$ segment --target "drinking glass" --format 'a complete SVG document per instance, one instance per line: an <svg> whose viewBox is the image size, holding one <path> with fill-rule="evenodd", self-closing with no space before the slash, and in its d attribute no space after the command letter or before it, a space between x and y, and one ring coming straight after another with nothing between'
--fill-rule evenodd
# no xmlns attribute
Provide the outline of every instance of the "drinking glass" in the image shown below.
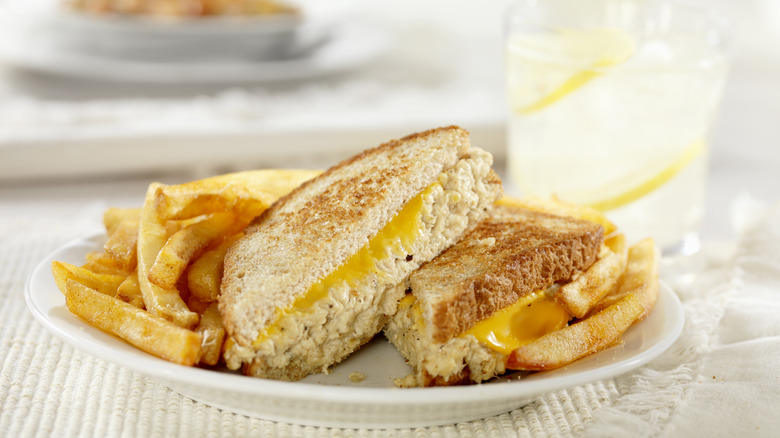
<svg viewBox="0 0 780 438"><path fill-rule="evenodd" d="M616 0L523 0L510 7L506 19L506 83L509 107L507 165L510 183L524 194L558 198L565 201L588 205L604 211L632 240L652 236L666 254L688 254L699 249L697 231L703 216L709 138L726 78L731 22L714 10L670 1Z"/></svg>

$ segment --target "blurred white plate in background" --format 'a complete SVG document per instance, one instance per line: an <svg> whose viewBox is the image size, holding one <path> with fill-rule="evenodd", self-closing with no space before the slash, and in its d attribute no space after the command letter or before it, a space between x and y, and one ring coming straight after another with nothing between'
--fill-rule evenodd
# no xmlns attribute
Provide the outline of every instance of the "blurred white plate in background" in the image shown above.
<svg viewBox="0 0 780 438"><path fill-rule="evenodd" d="M358 20L359 4L356 0L333 0L326 2L311 0L299 0L287 2L297 8L300 13L257 16L219 16L187 18L171 18L134 15L100 14L86 13L72 9L63 2L50 9L47 19L53 33L52 42L67 50L89 54L128 59L160 62L251 59L256 60L285 59L300 56L325 41L334 30Z"/></svg>
<svg viewBox="0 0 780 438"><path fill-rule="evenodd" d="M215 59L178 59L174 57L157 60L132 59L128 57L106 56L65 47L48 33L30 33L21 44L19 40L0 39L0 59L11 65L21 68L87 79L149 83L222 83L304 79L347 70L358 66L382 54L390 44L389 35L380 29L357 24L336 27L322 44L300 56L271 60L247 58Z"/></svg>
<svg viewBox="0 0 780 438"><path fill-rule="evenodd" d="M0 5L0 29L4 30L0 43L0 59L13 66L39 71L83 78L137 82L221 82L299 79L340 71L356 66L382 53L390 40L384 31L361 23L356 0L334 0L322 3L314 0L296 0L301 11L300 18L286 17L209 18L178 20L165 20L83 14L66 8L61 3L50 0L39 0L28 3L16 1Z"/></svg>

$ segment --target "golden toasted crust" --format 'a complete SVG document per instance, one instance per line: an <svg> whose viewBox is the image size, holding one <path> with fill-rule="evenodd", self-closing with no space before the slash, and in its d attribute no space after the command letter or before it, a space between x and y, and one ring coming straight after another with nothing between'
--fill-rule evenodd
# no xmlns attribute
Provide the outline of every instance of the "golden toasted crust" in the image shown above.
<svg viewBox="0 0 780 438"><path fill-rule="evenodd" d="M331 167L318 177L307 181L285 196L277 200L275 204L252 222L246 232L251 233L261 229L264 222L275 215L280 215L293 230L310 225L314 218L325 223L327 228L323 234L339 231L339 221L351 221L364 214L365 210L387 201L385 196L387 186L401 181L415 170L409 160L417 158L412 150L400 151L414 141L428 141L433 137L445 134L457 139L458 148L449 151L458 154L448 158L461 157L468 149L467 132L460 127L450 126L409 135L400 139L390 141L375 148L366 150ZM393 164L380 170L365 166L363 163L382 156L394 156ZM303 211L307 214L301 214L297 211L278 213L300 196L310 197L303 206ZM355 167L361 168L358 173L342 176L345 169L350 169ZM359 205L363 210L356 210L353 205ZM431 181L441 172L431 175ZM323 186L323 180L328 180L329 184ZM415 194L424 187L419 187ZM349 204L350 198L355 203Z"/></svg>
<svg viewBox="0 0 780 438"><path fill-rule="evenodd" d="M544 214L517 207L496 206L489 216L459 242L422 267L410 276L410 286L421 306L427 327L435 341L442 342L456 336L500 309L518 301L523 296L548 287L555 283L571 279L573 275L582 272L595 262L604 238L602 226L590 222Z"/></svg>

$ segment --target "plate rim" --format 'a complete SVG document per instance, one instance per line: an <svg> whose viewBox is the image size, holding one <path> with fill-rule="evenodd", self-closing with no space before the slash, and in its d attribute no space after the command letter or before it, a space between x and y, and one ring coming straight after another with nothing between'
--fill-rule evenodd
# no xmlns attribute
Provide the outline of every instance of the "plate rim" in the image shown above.
<svg viewBox="0 0 780 438"><path fill-rule="evenodd" d="M156 17L124 15L108 13L104 15L75 10L63 6L56 11L53 18L62 24L81 26L90 30L112 32L120 34L135 34L151 32L155 35L164 36L200 36L226 34L255 35L266 35L293 31L303 25L305 17L298 15L284 15L240 17Z"/></svg>
<svg viewBox="0 0 780 438"><path fill-rule="evenodd" d="M329 28L344 22L358 15L364 10L365 6L359 0L331 0L325 5L316 0L289 0L285 2L298 9L298 14L240 15L229 15L196 17L154 16L139 14L106 13L102 14L79 10L56 0L48 0L48 4L35 6L16 6L13 10L23 13L40 15L53 23L72 23L98 31L135 34L150 32L161 35L182 35L255 34L259 35L293 31L304 26L313 26Z"/></svg>
<svg viewBox="0 0 780 438"><path fill-rule="evenodd" d="M39 281L46 281L43 276L51 276L50 269L51 262L64 252L75 246L92 244L93 248L99 239L104 239L104 232L100 231L73 239L51 252L36 265L27 280L24 292L27 307L38 321L57 337L78 350L116 365L125 367L155 380L161 379L167 387L167 380L190 385L201 385L219 380L219 389L257 396L264 395L293 400L305 399L309 401L339 403L370 403L381 406L442 404L453 403L453 395L458 394L456 403L484 402L522 398L563 389L620 375L645 364L664 353L679 337L683 329L685 318L683 306L675 292L664 281L659 281L659 298L664 307L664 318L672 320L672 326L659 341L639 353L615 363L568 375L538 378L524 378L519 380L452 387L415 388L334 386L307 382L287 382L249 377L200 368L183 366L160 359L139 350L132 354L91 339L82 339L61 327L47 315L38 296L42 292L34 290ZM92 330L99 330L80 320L65 309L68 315ZM191 397L172 387L185 397ZM610 351L606 349L593 355ZM58 307L64 308L64 300ZM629 329L645 322L641 321ZM214 379L215 372L220 379Z"/></svg>

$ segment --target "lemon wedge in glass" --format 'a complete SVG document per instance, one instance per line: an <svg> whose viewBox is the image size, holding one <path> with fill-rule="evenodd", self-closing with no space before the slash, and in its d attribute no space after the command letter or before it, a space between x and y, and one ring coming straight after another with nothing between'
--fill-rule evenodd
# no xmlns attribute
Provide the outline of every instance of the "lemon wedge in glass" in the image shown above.
<svg viewBox="0 0 780 438"><path fill-rule="evenodd" d="M660 187L666 183L697 158L703 154L706 149L706 144L702 139L691 144L687 147L665 167L652 176L638 182L631 183L630 181L616 181L610 186L622 188L619 193L611 196L602 197L597 200L588 202L585 204L601 211L606 211L621 207L647 195ZM602 193L608 193L605 189Z"/></svg>
<svg viewBox="0 0 780 438"><path fill-rule="evenodd" d="M659 158L646 163L642 169L629 171L624 175L597 187L579 191L556 192L555 196L567 201L591 207L601 211L608 211L624 206L641 198L653 192L668 182L706 151L706 142L701 139L690 144L672 157ZM609 165L614 168L620 166L618 161Z"/></svg>
<svg viewBox="0 0 780 438"><path fill-rule="evenodd" d="M607 69L622 63L629 59L636 49L635 43L632 37L621 30L609 28L598 28L585 30L563 29L556 29L544 34L521 34L513 36L508 40L507 51L508 71L517 73L509 77L507 83L511 106L517 114L529 114L540 110L560 100L602 74Z"/></svg>

